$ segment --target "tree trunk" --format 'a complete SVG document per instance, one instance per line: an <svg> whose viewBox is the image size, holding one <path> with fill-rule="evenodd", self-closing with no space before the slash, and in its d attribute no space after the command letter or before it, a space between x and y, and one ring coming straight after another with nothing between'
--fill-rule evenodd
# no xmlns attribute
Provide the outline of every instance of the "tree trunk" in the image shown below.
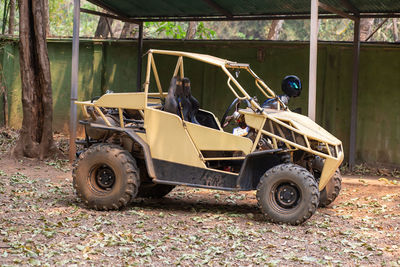
<svg viewBox="0 0 400 267"><path fill-rule="evenodd" d="M14 34L15 14L15 0L10 0L10 4L9 23L8 34L12 35Z"/></svg>
<svg viewBox="0 0 400 267"><path fill-rule="evenodd" d="M360 22L360 39L361 41L365 41L368 38L372 31L372 27L374 23L374 19L369 18L367 19L361 19Z"/></svg>
<svg viewBox="0 0 400 267"><path fill-rule="evenodd" d="M273 20L268 33L267 40L277 40L279 37L280 32L282 28L283 22L283 20Z"/></svg>
<svg viewBox="0 0 400 267"><path fill-rule="evenodd" d="M107 38L109 34L113 37L113 34L111 26L112 26L113 20L105 17L100 16L99 21L96 29L95 36L97 38Z"/></svg>
<svg viewBox="0 0 400 267"><path fill-rule="evenodd" d="M190 21L188 26L185 39L189 40L194 39L196 35L197 27L198 22L192 21Z"/></svg>
<svg viewBox="0 0 400 267"><path fill-rule="evenodd" d="M398 42L400 41L399 36L399 34L397 24L397 18L393 18L393 30L394 42Z"/></svg>
<svg viewBox="0 0 400 267"><path fill-rule="evenodd" d="M130 38L136 38L138 34L137 30L134 34L134 32L135 28L137 27L136 24L131 23L127 22L125 22L122 30L120 36L121 39Z"/></svg>
<svg viewBox="0 0 400 267"><path fill-rule="evenodd" d="M4 125L7 129L8 125L8 91L6 85L6 81L5 79L3 70L1 64L0 66L0 95L2 96L3 102L3 111Z"/></svg>
<svg viewBox="0 0 400 267"><path fill-rule="evenodd" d="M1 34L3 35L5 34L5 30L7 22L8 15L7 11L8 13L8 7L7 0L5 0L4 3L2 18L2 23Z"/></svg>
<svg viewBox="0 0 400 267"><path fill-rule="evenodd" d="M49 60L46 39L47 17L45 5L45 0L19 0L19 11L20 43L19 47L20 53L20 67L22 91L22 98L23 120L19 138L13 151L13 154L18 157L23 156L42 159L53 155L58 152L54 144L52 128L52 92Z"/></svg>
<svg viewBox="0 0 400 267"><path fill-rule="evenodd" d="M46 22L46 37L50 35L50 28L49 11L49 0L44 0L43 3L44 3L43 7L44 7L43 13L44 17L44 21Z"/></svg>

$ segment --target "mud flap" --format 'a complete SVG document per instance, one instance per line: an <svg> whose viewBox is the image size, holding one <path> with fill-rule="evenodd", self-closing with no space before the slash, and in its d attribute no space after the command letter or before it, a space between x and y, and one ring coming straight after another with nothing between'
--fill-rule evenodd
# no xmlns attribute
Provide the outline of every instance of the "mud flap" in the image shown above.
<svg viewBox="0 0 400 267"><path fill-rule="evenodd" d="M325 161L323 169L321 175L319 185L319 191L322 191L325 187L334 174L337 169L340 165L342 161L334 158L326 158Z"/></svg>

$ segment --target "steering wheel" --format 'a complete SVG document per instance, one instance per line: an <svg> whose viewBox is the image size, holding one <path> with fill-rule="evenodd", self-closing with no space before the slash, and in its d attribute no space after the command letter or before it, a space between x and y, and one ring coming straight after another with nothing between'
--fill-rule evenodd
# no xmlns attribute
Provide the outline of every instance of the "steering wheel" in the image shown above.
<svg viewBox="0 0 400 267"><path fill-rule="evenodd" d="M251 106L250 102L246 99L242 100L238 98L237 98L235 99L234 99L232 103L231 103L222 117L221 122L221 127L224 128L228 125L231 120L232 120L233 116L228 116L234 106L235 108L236 113L239 109L241 103L244 102L246 103L247 107L251 107Z"/></svg>

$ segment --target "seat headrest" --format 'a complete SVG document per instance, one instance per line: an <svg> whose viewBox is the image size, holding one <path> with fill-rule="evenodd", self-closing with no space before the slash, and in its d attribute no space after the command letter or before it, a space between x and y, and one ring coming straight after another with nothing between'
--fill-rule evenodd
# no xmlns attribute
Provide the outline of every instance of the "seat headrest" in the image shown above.
<svg viewBox="0 0 400 267"><path fill-rule="evenodd" d="M189 78L185 77L183 78L182 79L182 84L183 94L186 98L187 97L191 96L191 91L190 82Z"/></svg>

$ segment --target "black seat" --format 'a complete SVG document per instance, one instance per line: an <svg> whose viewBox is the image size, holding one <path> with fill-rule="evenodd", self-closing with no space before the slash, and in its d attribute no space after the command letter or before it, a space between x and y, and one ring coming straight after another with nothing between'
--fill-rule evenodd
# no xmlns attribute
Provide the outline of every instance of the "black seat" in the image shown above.
<svg viewBox="0 0 400 267"><path fill-rule="evenodd" d="M189 78L180 79L176 76L172 78L169 89L168 94L165 100L165 105L164 110L171 113L176 114L184 120L194 123L198 123L196 119L196 115L199 109L199 103L191 94L191 89L190 82Z"/></svg>

